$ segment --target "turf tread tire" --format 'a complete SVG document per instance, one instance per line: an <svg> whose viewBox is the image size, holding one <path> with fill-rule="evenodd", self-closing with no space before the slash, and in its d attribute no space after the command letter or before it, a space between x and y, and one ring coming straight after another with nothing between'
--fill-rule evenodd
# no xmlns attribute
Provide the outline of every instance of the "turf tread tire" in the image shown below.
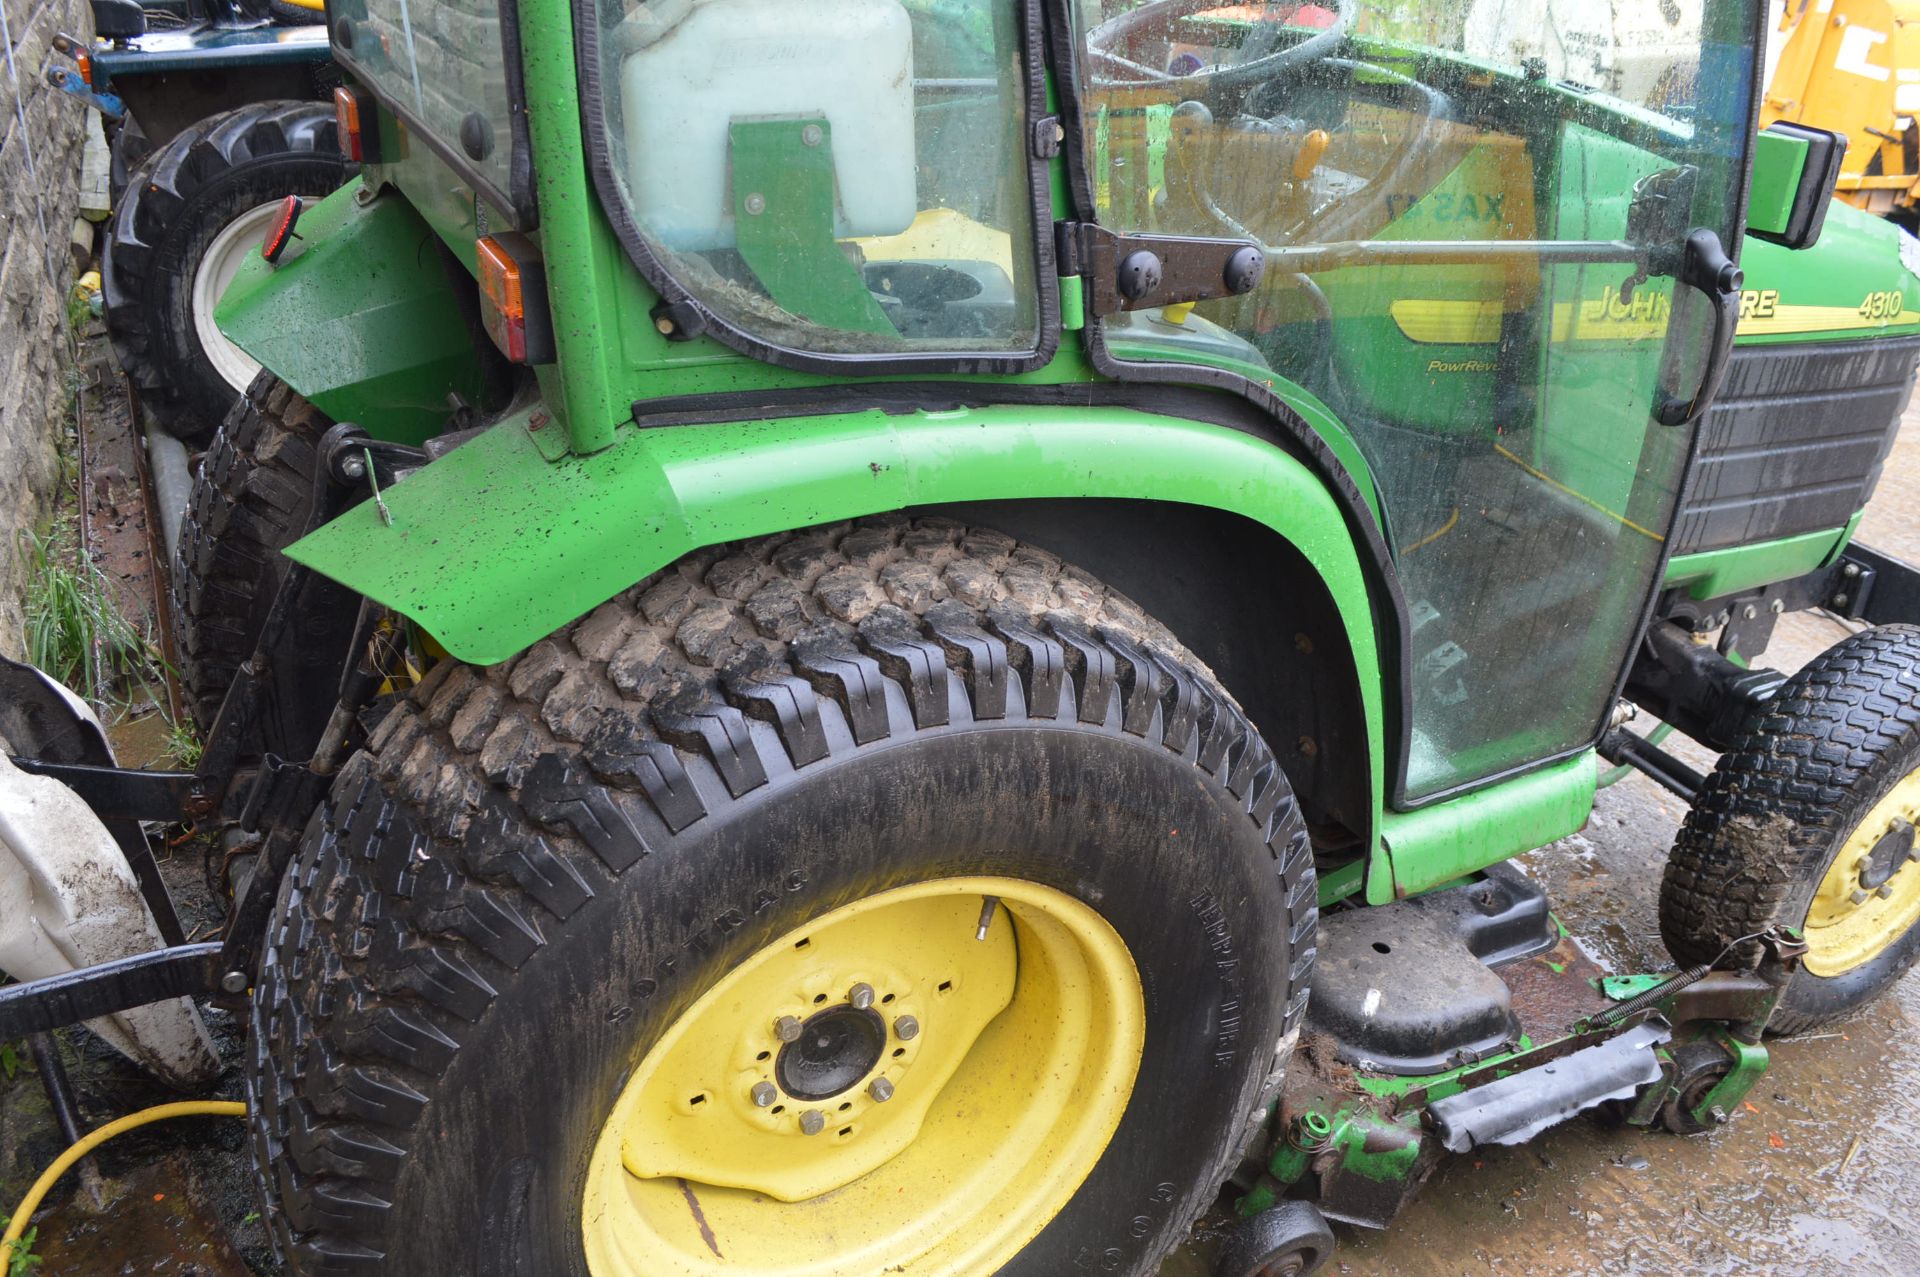
<svg viewBox="0 0 1920 1277"><path fill-rule="evenodd" d="M189 712L202 733L209 729L240 664L251 656L288 562L280 554L304 529L311 509L318 442L333 423L279 379L263 372L227 417L203 458L183 515L171 586L172 620Z"/></svg>
<svg viewBox="0 0 1920 1277"><path fill-rule="evenodd" d="M1886 625L1852 635L1824 652L1786 682L1725 752L1688 812L1668 860L1660 893L1660 929L1668 951L1683 967L1713 961L1733 942L1777 924L1799 926L1827 863L1872 805L1920 762L1920 626ZM1800 991L1811 977L1797 974L1769 1024L1775 1033L1803 1033L1840 1018L1900 976L1920 955L1920 943L1908 943L1844 1008L1814 1007Z"/></svg>
<svg viewBox="0 0 1920 1277"><path fill-rule="evenodd" d="M304 1277L379 1273L401 1214L391 1203L435 1084L458 1053L486 1040L495 986L536 957L579 908L655 845L792 768L967 716L1044 722L1072 715L1162 746L1207 774L1197 778L1252 823L1277 875L1291 964L1281 963L1283 1044L1293 1041L1304 1016L1316 935L1317 891L1311 846L1290 787L1270 751L1189 653L1129 601L1052 556L993 531L886 517L702 551L653 576L506 663L488 668L437 665L344 767L284 882L255 985L247 1081L255 1171L278 1252ZM1171 1212L1187 1212L1143 1272L1171 1250L1242 1154L1245 1137L1227 1139L1201 1185L1182 1185ZM587 779L629 797L640 841L575 806ZM1244 1097L1256 1108L1276 1094L1284 1053ZM502 1235L486 1245L515 1255L516 1238Z"/></svg>
<svg viewBox="0 0 1920 1277"><path fill-rule="evenodd" d="M222 227L265 201L289 194L330 193L348 178L352 169L338 150L336 117L331 104L300 101L268 101L249 104L199 121L147 156L132 174L109 219L101 263L106 326L116 357L140 394L142 403L178 438L200 445L210 437L238 396L204 355L193 319L192 284L201 256Z"/></svg>

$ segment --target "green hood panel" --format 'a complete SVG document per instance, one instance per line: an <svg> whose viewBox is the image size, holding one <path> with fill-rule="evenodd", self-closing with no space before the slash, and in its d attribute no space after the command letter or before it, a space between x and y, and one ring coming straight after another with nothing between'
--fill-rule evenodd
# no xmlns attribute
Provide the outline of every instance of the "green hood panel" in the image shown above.
<svg viewBox="0 0 1920 1277"><path fill-rule="evenodd" d="M1891 223L1837 201L1831 207L1820 239L1809 249L1791 250L1750 237L1744 241L1741 263L1745 276L1737 341L1744 345L1920 333L1920 242Z"/></svg>

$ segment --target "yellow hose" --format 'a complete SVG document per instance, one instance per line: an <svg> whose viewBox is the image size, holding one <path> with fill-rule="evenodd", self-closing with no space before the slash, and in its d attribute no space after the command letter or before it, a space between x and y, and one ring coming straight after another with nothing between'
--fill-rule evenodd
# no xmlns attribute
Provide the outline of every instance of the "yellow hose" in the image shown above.
<svg viewBox="0 0 1920 1277"><path fill-rule="evenodd" d="M53 1184L78 1161L103 1143L129 1130L167 1119L190 1116L246 1116L246 1104L235 1101L187 1101L159 1105L114 1120L86 1135L63 1152L34 1183L13 1213L0 1244L0 1265L7 1262L15 1245L24 1233L30 1219Z"/></svg>

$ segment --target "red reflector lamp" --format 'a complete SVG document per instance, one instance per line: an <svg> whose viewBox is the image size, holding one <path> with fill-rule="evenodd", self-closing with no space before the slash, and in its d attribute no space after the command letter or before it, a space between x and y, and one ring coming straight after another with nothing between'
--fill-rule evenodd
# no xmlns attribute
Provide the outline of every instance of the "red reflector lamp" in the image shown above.
<svg viewBox="0 0 1920 1277"><path fill-rule="evenodd" d="M261 255L269 264L277 264L293 239L299 238L295 233L295 226L305 206L299 196L289 195L283 200L276 216L261 246Z"/></svg>
<svg viewBox="0 0 1920 1277"><path fill-rule="evenodd" d="M544 266L536 246L525 236L514 232L479 239L476 250L483 322L492 341L510 361L521 364L544 364L555 360L553 330L548 306Z"/></svg>
<svg viewBox="0 0 1920 1277"><path fill-rule="evenodd" d="M363 104L363 94L345 86L335 88L333 94L339 147L343 156L353 163L379 163L378 135L374 109Z"/></svg>

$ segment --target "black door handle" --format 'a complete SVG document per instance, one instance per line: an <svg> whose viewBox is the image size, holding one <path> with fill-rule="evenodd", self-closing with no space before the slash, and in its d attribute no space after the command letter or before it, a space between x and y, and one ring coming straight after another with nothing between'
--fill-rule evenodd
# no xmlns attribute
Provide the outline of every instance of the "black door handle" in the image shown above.
<svg viewBox="0 0 1920 1277"><path fill-rule="evenodd" d="M1687 236L1679 270L1675 274L1676 286L1691 286L1704 294L1713 310L1713 334L1699 385L1692 397L1681 397L1662 392L1655 418L1665 426L1685 426L1697 420L1710 406L1724 380L1732 350L1739 313L1743 273L1737 264L1728 256L1717 234L1712 229L1696 228Z"/></svg>

